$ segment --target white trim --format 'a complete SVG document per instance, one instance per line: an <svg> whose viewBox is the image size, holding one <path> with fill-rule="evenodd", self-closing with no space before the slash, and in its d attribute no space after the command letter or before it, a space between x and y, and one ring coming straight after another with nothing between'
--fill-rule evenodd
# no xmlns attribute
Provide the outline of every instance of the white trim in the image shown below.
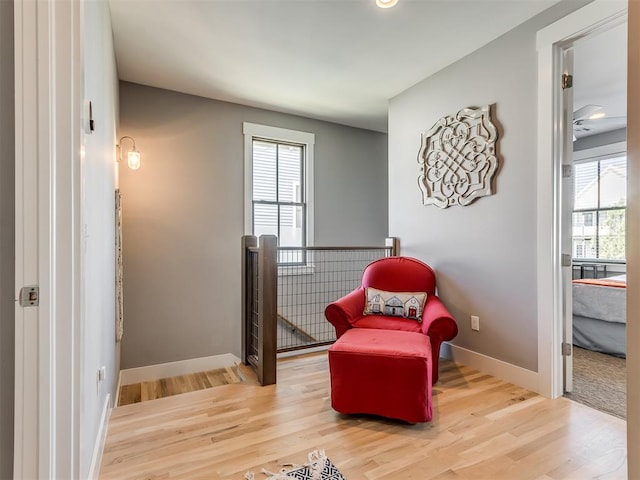
<svg viewBox="0 0 640 480"><path fill-rule="evenodd" d="M38 169L36 141L27 141L27 134L37 119L37 72L36 37L37 23L35 2L14 2L15 102L15 153L16 157L15 172L15 253L16 257L15 272L15 372L14 431L14 478L37 478L39 457L33 453L37 452L39 431L38 416L38 359L37 331L39 307L25 309L18 305L19 289L25 285L34 285L38 283L38 265L36 255L28 255L29 252L37 251L38 214L38 184L29 179L37 178Z"/></svg>
<svg viewBox="0 0 640 480"><path fill-rule="evenodd" d="M537 35L538 61L538 115L537 236L538 359L539 393L550 398L555 398L563 394L563 364L560 347L562 340L563 317L562 312L562 269L560 265L560 198L562 143L559 127L562 111L559 90L561 47L567 47L574 41L601 28L605 29L624 18L626 11L626 1L596 0L590 4L539 31Z"/></svg>
<svg viewBox="0 0 640 480"><path fill-rule="evenodd" d="M557 303L558 298L553 296L557 286L557 281L554 277L559 269L559 229L556 205L559 187L557 169L553 162L555 148L552 127L546 122L555 116L554 107L554 90L552 86L557 68L554 64L554 46L538 51L538 154L537 187L537 300L538 326L538 372L541 378L539 391L542 395L554 398L562 394L562 379L560 370L560 384L557 384L557 370L562 368L562 363L551 351L562 342L562 332L554 319L561 318ZM543 379L547 379L548 384L544 383Z"/></svg>
<svg viewBox="0 0 640 480"><path fill-rule="evenodd" d="M315 135L311 133L270 126L251 123L247 122L243 122L243 134L252 137L257 137L279 141L313 145L315 144Z"/></svg>
<svg viewBox="0 0 640 480"><path fill-rule="evenodd" d="M79 219L80 165L81 79L80 43L81 37L81 2L53 2L42 0L35 2L15 2L16 169L16 294L24 284L40 286L40 303L38 307L21 307L16 302L16 368L15 411L14 472L15 478L78 478L80 474L80 306L80 248Z"/></svg>
<svg viewBox="0 0 640 480"><path fill-rule="evenodd" d="M233 366L241 362L239 358L230 353L218 355L152 365L121 370L119 377L119 385L127 385L166 378Z"/></svg>
<svg viewBox="0 0 640 480"><path fill-rule="evenodd" d="M118 407L119 405L120 393L122 378L121 370L118 374L117 379L117 384L115 392L116 398L115 396L114 403L114 408Z"/></svg>
<svg viewBox="0 0 640 480"><path fill-rule="evenodd" d="M252 235L252 173L253 169L252 162L252 142L254 137L301 144L305 145L305 164L304 168L305 180L306 227L306 246L314 246L314 155L315 135L311 133L251 123L243 121L244 149L244 227L245 235Z"/></svg>
<svg viewBox="0 0 640 480"><path fill-rule="evenodd" d="M445 358L483 372L523 388L539 393L539 375L535 372L458 346L447 343L442 343L440 355Z"/></svg>
<svg viewBox="0 0 640 480"><path fill-rule="evenodd" d="M90 467L88 474L88 480L97 480L99 476L103 452L106 441L109 420L112 410L110 407L110 394L106 394L105 400L100 423L99 430L98 430Z"/></svg>
<svg viewBox="0 0 640 480"><path fill-rule="evenodd" d="M570 14L537 32L537 37L536 42L538 51L547 50L552 44L569 44L603 27L606 29L614 25L611 22L626 15L627 7L627 0L594 0L592 3Z"/></svg>

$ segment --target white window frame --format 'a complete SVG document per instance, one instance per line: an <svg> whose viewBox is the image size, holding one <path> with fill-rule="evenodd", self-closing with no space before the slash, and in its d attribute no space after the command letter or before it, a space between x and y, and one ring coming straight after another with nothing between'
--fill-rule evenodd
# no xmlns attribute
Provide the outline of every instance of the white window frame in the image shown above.
<svg viewBox="0 0 640 480"><path fill-rule="evenodd" d="M305 197L303 201L306 206L306 246L314 246L314 192L313 188L315 135L311 133L258 124L243 122L245 183L244 188L244 227L245 235L253 235L253 229L253 139L259 139L270 140L279 142L299 144L304 146L305 153L304 164L304 189ZM280 274L287 274L289 270L301 273L300 267L279 267Z"/></svg>
<svg viewBox="0 0 640 480"><path fill-rule="evenodd" d="M623 156L627 157L626 146L626 142L623 141L577 151L573 152L573 165L577 164L603 160ZM589 258L574 258L574 261L600 261L604 262L611 261L611 259ZM599 213L600 209L593 209L593 212ZM614 264L619 261L613 260ZM626 212L627 205L625 205L625 210ZM625 216L625 224L627 220ZM598 245L597 241L594 245ZM626 265L626 257L624 262Z"/></svg>

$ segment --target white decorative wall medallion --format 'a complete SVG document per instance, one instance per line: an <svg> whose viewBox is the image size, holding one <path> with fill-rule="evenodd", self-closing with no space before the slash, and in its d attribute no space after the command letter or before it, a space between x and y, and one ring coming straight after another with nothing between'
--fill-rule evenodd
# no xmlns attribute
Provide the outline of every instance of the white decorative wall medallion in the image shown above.
<svg viewBox="0 0 640 480"><path fill-rule="evenodd" d="M424 205L432 204L444 209L453 205L467 206L479 197L492 195L491 185L498 168L498 160L496 155L497 130L490 118L490 106L486 105L480 108L466 108L461 110L454 116L446 116L437 121L430 130L422 134L422 144L418 156L421 173L417 181L422 192Z"/></svg>

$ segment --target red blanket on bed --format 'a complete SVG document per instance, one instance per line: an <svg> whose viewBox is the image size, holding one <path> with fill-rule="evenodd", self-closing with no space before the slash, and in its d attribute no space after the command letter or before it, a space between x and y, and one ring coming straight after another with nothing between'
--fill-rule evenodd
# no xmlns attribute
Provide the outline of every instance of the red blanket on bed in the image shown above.
<svg viewBox="0 0 640 480"><path fill-rule="evenodd" d="M573 280L573 283L603 286L622 288L626 288L626 283L620 281L610 280L605 278L603 279L579 279Z"/></svg>

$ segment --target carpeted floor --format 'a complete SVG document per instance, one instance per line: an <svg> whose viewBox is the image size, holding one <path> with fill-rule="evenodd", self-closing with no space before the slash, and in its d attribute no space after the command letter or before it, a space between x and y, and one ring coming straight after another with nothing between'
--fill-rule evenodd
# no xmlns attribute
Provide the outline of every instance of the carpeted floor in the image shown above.
<svg viewBox="0 0 640 480"><path fill-rule="evenodd" d="M573 392L564 396L570 399L626 420L626 359L574 347L573 352Z"/></svg>

